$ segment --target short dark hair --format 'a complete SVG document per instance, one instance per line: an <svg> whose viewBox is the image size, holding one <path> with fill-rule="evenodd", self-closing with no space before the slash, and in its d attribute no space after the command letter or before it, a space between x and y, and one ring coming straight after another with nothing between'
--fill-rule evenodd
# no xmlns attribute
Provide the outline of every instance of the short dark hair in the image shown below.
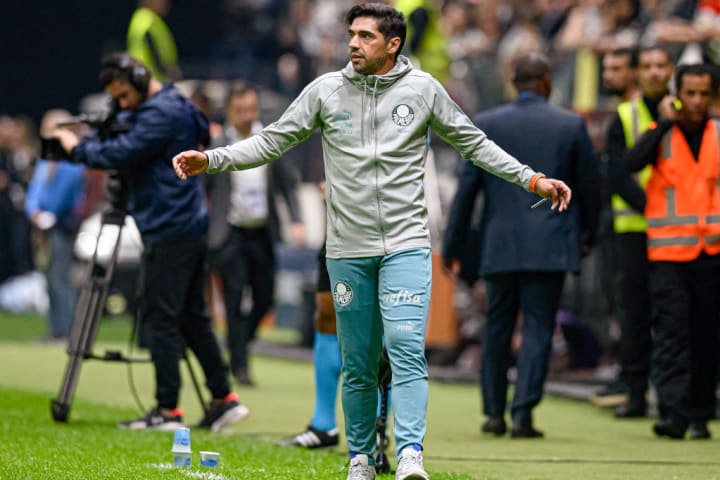
<svg viewBox="0 0 720 480"><path fill-rule="evenodd" d="M512 79L513 85L517 88L542 79L551 72L550 63L549 59L544 53L537 51L532 51L521 55L514 60L513 65L513 75Z"/></svg>
<svg viewBox="0 0 720 480"><path fill-rule="evenodd" d="M400 37L400 44L396 56L402 51L406 37L406 24L405 19L402 13L390 6L380 3L366 3L353 6L346 15L346 25L350 26L357 17L370 17L375 18L378 22L378 30L382 33L386 40L396 37Z"/></svg>
<svg viewBox="0 0 720 480"><path fill-rule="evenodd" d="M629 63L630 68L637 68L638 64L638 51L636 48L626 47L621 47L623 48L618 48L611 51L606 54L607 55L618 57L628 57Z"/></svg>
<svg viewBox="0 0 720 480"><path fill-rule="evenodd" d="M663 52L666 56L668 62L672 62L671 55L667 49L657 44L647 45L642 47L638 49L637 53L638 61L640 56L644 53L655 51L659 51Z"/></svg>
<svg viewBox="0 0 720 480"><path fill-rule="evenodd" d="M142 93L146 92L151 75L149 71L142 62L135 59L125 52L118 52L109 55L103 58L98 79L102 88L106 87L115 81L120 81L130 83L134 88Z"/></svg>
<svg viewBox="0 0 720 480"><path fill-rule="evenodd" d="M258 92L254 85L247 83L242 82L237 84L233 86L227 95L226 100L226 106L229 106L231 102L234 98L243 96L249 93L254 93L258 96Z"/></svg>
<svg viewBox="0 0 720 480"><path fill-rule="evenodd" d="M676 92L680 91L682 85L683 77L686 75L696 75L701 76L706 75L710 75L712 94L714 95L718 94L717 90L720 85L720 80L718 77L717 72L715 67L711 65L697 63L699 64L682 64L676 69L674 82Z"/></svg>

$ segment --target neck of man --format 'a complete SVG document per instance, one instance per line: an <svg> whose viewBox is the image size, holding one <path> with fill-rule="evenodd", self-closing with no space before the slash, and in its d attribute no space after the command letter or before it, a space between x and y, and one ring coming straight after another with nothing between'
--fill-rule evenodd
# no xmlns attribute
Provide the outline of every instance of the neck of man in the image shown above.
<svg viewBox="0 0 720 480"><path fill-rule="evenodd" d="M638 99L642 97L642 93L639 87L636 85L625 90L620 96L620 102L624 102L631 101Z"/></svg>
<svg viewBox="0 0 720 480"><path fill-rule="evenodd" d="M704 130L706 124L709 117L707 115L703 120L698 122L685 120L681 120L677 123L679 123L683 131L690 133L696 133Z"/></svg>
<svg viewBox="0 0 720 480"><path fill-rule="evenodd" d="M148 98L149 98L158 93L162 90L162 83L153 78L151 78L148 84L147 97Z"/></svg>
<svg viewBox="0 0 720 480"><path fill-rule="evenodd" d="M234 125L234 128L241 138L247 138L250 136L252 129L252 124L248 124L244 125Z"/></svg>

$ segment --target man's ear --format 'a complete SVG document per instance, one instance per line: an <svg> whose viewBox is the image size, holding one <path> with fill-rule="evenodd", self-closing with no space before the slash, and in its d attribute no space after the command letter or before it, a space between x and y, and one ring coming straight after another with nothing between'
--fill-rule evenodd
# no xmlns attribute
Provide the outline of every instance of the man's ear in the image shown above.
<svg viewBox="0 0 720 480"><path fill-rule="evenodd" d="M394 37L389 40L387 49L388 53L393 54L397 54L400 44L400 37Z"/></svg>

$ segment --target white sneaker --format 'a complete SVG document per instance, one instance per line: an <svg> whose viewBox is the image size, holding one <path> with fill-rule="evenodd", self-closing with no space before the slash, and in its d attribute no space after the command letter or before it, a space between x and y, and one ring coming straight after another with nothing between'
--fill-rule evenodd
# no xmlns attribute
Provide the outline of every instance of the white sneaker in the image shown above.
<svg viewBox="0 0 720 480"><path fill-rule="evenodd" d="M375 469L373 465L369 465L369 459L367 455L363 454L358 454L351 459L348 473L347 480L373 480L375 477Z"/></svg>
<svg viewBox="0 0 720 480"><path fill-rule="evenodd" d="M402 451L397 467L395 479L398 480L429 480L429 476L424 469L423 462L422 453L411 447L405 447Z"/></svg>

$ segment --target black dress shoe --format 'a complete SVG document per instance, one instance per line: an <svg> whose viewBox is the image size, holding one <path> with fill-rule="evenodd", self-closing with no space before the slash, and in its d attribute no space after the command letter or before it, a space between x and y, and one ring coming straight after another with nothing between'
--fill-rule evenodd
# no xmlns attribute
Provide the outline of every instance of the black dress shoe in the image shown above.
<svg viewBox="0 0 720 480"><path fill-rule="evenodd" d="M668 437L672 439L684 439L687 428L687 424L684 422L674 417L665 417L660 419L653 425L653 430L656 435L662 437Z"/></svg>
<svg viewBox="0 0 720 480"><path fill-rule="evenodd" d="M631 402L618 406L615 410L614 414L616 418L639 418L647 416L647 406L645 402Z"/></svg>
<svg viewBox="0 0 720 480"><path fill-rule="evenodd" d="M544 437L544 433L541 431L534 428L531 423L513 423L511 431L511 438L540 438Z"/></svg>
<svg viewBox="0 0 720 480"><path fill-rule="evenodd" d="M707 423L703 421L694 421L689 424L688 432L689 438L694 439L711 439L711 434L707 427Z"/></svg>
<svg viewBox="0 0 720 480"><path fill-rule="evenodd" d="M481 429L483 433L491 433L497 436L501 436L505 434L507 430L506 423L502 417L490 417L482 424Z"/></svg>

